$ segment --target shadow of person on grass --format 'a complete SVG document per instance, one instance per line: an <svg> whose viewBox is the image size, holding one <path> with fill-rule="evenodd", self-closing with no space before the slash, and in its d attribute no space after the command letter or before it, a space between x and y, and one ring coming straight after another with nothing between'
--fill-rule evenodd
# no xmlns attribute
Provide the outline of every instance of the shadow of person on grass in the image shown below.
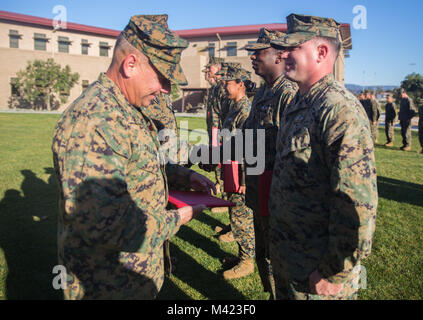
<svg viewBox="0 0 423 320"><path fill-rule="evenodd" d="M221 249L218 243L213 241L209 238L195 231L188 226L185 226L180 229L176 235L179 238L187 242L191 243L195 243L196 247L201 248L206 251L209 256L216 258L222 261L223 258L233 256L227 252ZM197 220L204 219L203 216L207 216L205 214L201 214L196 218ZM217 235L213 237L217 239Z"/></svg>
<svg viewBox="0 0 423 320"><path fill-rule="evenodd" d="M54 182L46 183L30 170L22 170L21 172L24 177L20 190L10 189L6 191L3 198L0 202L0 246L3 250L8 267L8 273L6 281L6 293L8 299L61 299L61 292L53 288L52 283L53 278L52 269L57 263L57 190Z"/></svg>
<svg viewBox="0 0 423 320"><path fill-rule="evenodd" d="M245 299L244 295L240 292L224 279L222 275L206 269L188 254L172 243L170 243L172 255L176 257L178 261L176 270L171 273L181 281L185 283L200 293L208 299L215 300L230 299L237 300L241 300ZM174 295L179 292L169 289L170 285L167 283L159 296L160 299L180 299L182 298ZM166 279L165 282L170 282L170 279ZM185 294L184 300L187 296ZM180 230L177 235L179 235Z"/></svg>
<svg viewBox="0 0 423 320"><path fill-rule="evenodd" d="M402 203L408 203L412 205L423 206L423 185L416 184L408 182L381 176L378 176L378 190L379 196L383 198L388 199Z"/></svg>

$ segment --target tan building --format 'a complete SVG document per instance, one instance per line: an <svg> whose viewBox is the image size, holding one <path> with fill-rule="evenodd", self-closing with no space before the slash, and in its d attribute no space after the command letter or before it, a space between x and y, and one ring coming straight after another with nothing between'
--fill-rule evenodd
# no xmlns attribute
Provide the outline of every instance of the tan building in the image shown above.
<svg viewBox="0 0 423 320"><path fill-rule="evenodd" d="M25 68L28 61L39 59L45 60L51 57L63 67L68 64L73 72L78 72L80 76L79 83L72 88L67 103L61 106L60 111L81 94L86 85L96 80L100 72L106 71L111 59L116 38L120 31L67 22L66 29L55 29L52 19L43 18L2 11L0 12L0 109L8 109L10 96L15 93L12 83L17 72ZM271 24L209 28L175 31L182 37L189 41L189 47L183 51L181 62L185 74L188 80L188 85L181 88L184 92L184 102L188 101L194 104L202 100L202 96L208 85L201 71L207 63L210 55L222 57L227 61L239 62L248 70L252 71L254 81L259 85L262 79L253 73L249 56L249 52L243 49L248 43L256 41L260 28L264 27L280 31L286 31L286 24L279 23ZM351 48L350 25L343 24L341 30L344 41L343 49L345 53ZM344 54L341 54L336 65L335 75L338 80L344 81ZM175 106L179 109L184 108L181 99Z"/></svg>

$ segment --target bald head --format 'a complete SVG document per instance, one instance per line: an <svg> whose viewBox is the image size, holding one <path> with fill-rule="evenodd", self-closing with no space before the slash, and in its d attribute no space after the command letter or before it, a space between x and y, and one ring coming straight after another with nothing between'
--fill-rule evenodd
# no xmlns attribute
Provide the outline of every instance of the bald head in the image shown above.
<svg viewBox="0 0 423 320"><path fill-rule="evenodd" d="M136 55L140 63L149 61L148 60L148 58L138 50L126 40L122 33L117 38L113 54L112 62L110 67L113 67L120 66L122 62L128 55L132 54Z"/></svg>

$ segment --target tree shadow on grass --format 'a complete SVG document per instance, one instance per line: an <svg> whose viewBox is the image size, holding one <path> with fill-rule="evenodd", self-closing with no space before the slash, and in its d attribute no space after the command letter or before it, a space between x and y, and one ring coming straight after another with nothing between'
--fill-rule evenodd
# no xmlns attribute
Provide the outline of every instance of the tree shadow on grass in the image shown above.
<svg viewBox="0 0 423 320"><path fill-rule="evenodd" d="M174 276L194 289L199 292L208 299L214 300L229 299L240 300L245 299L244 295L242 294L222 277L222 275L208 270L189 255L177 246L171 243L171 250L172 256L176 257L178 262L176 269L173 273ZM158 298L163 299L184 299L188 296L181 297L177 291L169 289L169 284L166 284ZM168 282L171 280L167 279L165 280Z"/></svg>
<svg viewBox="0 0 423 320"><path fill-rule="evenodd" d="M49 179L49 184L39 178L30 170L22 170L21 172L24 177L20 190L10 189L6 191L4 196L0 203L0 246L3 250L8 267L8 273L6 281L6 291L7 299L62 299L62 291L53 289L52 282L54 276L52 272L53 268L57 264L57 216L58 200L57 187L55 179ZM45 168L46 173L53 174L53 168Z"/></svg>
<svg viewBox="0 0 423 320"><path fill-rule="evenodd" d="M408 182L381 176L378 176L378 190L379 196L383 198L393 200L402 203L408 203L414 205L423 206L423 185L416 184Z"/></svg>

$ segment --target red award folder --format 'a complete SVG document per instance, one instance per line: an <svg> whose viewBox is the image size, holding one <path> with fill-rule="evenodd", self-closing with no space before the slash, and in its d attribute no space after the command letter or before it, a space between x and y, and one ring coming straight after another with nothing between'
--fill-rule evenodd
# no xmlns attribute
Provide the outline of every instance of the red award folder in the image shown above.
<svg viewBox="0 0 423 320"><path fill-rule="evenodd" d="M229 164L222 164L223 170L224 188L224 192L228 192L237 193L239 188L239 166L237 161L231 161L231 163Z"/></svg>
<svg viewBox="0 0 423 320"><path fill-rule="evenodd" d="M268 170L259 176L259 215L262 216L269 216L269 201L272 178L273 171L272 170Z"/></svg>
<svg viewBox="0 0 423 320"><path fill-rule="evenodd" d="M210 208L217 207L231 207L236 205L231 202L218 198L203 192L193 191L184 191L172 190L169 191L168 202L174 205L179 208L186 206L191 206L203 204Z"/></svg>

